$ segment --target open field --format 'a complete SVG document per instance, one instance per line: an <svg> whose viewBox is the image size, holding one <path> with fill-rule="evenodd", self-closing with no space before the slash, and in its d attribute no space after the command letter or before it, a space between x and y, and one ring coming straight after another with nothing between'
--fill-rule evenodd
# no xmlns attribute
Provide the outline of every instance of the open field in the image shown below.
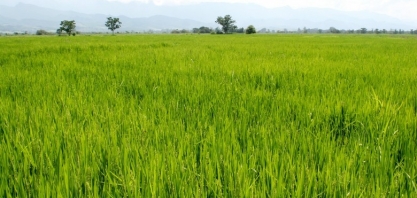
<svg viewBox="0 0 417 198"><path fill-rule="evenodd" d="M343 35L137 35L133 36L20 37L0 37L0 197L278 197L417 197L417 36Z"/></svg>

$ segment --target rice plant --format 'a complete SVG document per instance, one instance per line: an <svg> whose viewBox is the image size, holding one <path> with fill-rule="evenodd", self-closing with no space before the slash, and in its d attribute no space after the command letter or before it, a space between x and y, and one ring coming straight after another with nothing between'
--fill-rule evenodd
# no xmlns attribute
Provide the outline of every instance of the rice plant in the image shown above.
<svg viewBox="0 0 417 198"><path fill-rule="evenodd" d="M417 37L409 36L349 35L144 35L109 36L96 35L71 37L1 37L0 43L0 196L5 197L346 197L385 197L417 197L417 91Z"/></svg>

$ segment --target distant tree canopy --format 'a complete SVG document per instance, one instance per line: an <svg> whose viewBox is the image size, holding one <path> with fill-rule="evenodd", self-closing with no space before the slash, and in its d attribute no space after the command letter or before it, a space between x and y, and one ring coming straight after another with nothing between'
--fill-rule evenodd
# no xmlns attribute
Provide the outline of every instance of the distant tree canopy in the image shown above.
<svg viewBox="0 0 417 198"><path fill-rule="evenodd" d="M340 30L337 29L333 27L330 27L329 30L330 33L340 33Z"/></svg>
<svg viewBox="0 0 417 198"><path fill-rule="evenodd" d="M253 25L249 25L246 30L246 34L255 34L256 32L256 30L254 26Z"/></svg>
<svg viewBox="0 0 417 198"><path fill-rule="evenodd" d="M63 31L67 33L68 35L68 37L69 35L70 37L72 32L74 36L75 34L75 22L73 19L72 21L64 20L65 21L61 21L61 26L57 31L58 34L61 34L62 32Z"/></svg>
<svg viewBox="0 0 417 198"><path fill-rule="evenodd" d="M176 29L177 30L172 30L171 33L174 34L182 34L189 33L189 31L185 29L180 30Z"/></svg>
<svg viewBox="0 0 417 198"><path fill-rule="evenodd" d="M41 29L36 31L36 35L49 35L54 33L50 33L45 30Z"/></svg>
<svg viewBox="0 0 417 198"><path fill-rule="evenodd" d="M115 30L121 27L122 22L118 19L120 18L116 18L108 17L106 22L105 25L107 28L108 26L108 29L112 31L113 35L114 34L114 30Z"/></svg>
<svg viewBox="0 0 417 198"><path fill-rule="evenodd" d="M224 17L219 16L215 22L221 25L222 27L223 32L227 34L227 33L231 33L231 32L238 27L233 24L237 21L233 20L231 16L229 15L227 15Z"/></svg>
<svg viewBox="0 0 417 198"><path fill-rule="evenodd" d="M60 34L64 31L70 36L72 32L74 36L75 34L75 32L76 24L74 20L69 21L67 20L63 20L65 21L61 21L60 26L61 26L58 30L57 28L57 33Z"/></svg>
<svg viewBox="0 0 417 198"><path fill-rule="evenodd" d="M208 27L203 26L199 28L193 28L193 33L211 33L213 30L212 29Z"/></svg>

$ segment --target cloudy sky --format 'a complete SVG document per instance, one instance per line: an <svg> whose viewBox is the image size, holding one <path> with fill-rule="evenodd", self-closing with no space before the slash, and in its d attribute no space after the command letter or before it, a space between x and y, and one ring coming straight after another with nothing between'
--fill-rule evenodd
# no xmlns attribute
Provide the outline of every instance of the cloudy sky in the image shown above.
<svg viewBox="0 0 417 198"><path fill-rule="evenodd" d="M90 1L96 3L102 1L117 1L127 3L134 1L145 3L152 3L158 5L178 5L193 4L201 2L209 2L250 3L255 3L269 8L276 7L289 6L293 8L313 7L330 8L346 11L370 11L388 15L404 20L417 21L417 0L1 0L0 4L12 6L20 2L35 4L42 6L48 5L58 5L59 3L79 5L94 5L85 2ZM95 7L91 7L92 11Z"/></svg>

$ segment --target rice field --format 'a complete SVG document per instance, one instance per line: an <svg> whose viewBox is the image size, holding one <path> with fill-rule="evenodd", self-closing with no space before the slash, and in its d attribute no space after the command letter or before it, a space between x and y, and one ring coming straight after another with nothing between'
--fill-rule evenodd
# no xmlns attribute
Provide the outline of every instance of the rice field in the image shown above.
<svg viewBox="0 0 417 198"><path fill-rule="evenodd" d="M417 37L400 35L325 35L125 35L111 36L103 35L67 37L48 36L0 37L0 197L403 197L417 197Z"/></svg>

